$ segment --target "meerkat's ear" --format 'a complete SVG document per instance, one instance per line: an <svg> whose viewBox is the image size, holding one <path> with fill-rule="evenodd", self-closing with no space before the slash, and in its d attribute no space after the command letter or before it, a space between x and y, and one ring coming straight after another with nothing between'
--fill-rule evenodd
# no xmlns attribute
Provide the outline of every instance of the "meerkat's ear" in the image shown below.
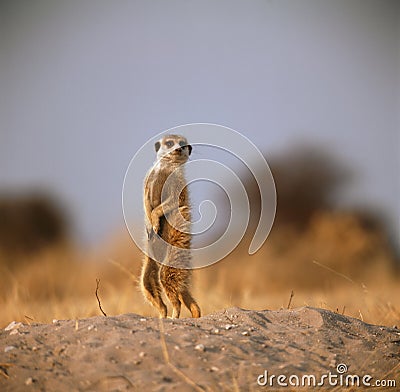
<svg viewBox="0 0 400 392"><path fill-rule="evenodd" d="M192 150L192 146L189 144L186 146L188 147L189 155L191 155Z"/></svg>
<svg viewBox="0 0 400 392"><path fill-rule="evenodd" d="M158 152L158 149L159 151L161 145L159 141L158 140L155 144L155 151Z"/></svg>

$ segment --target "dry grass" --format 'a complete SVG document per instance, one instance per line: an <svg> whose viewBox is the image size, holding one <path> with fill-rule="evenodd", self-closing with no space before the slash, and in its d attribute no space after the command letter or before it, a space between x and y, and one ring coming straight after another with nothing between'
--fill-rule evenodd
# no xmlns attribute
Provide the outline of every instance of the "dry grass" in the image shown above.
<svg viewBox="0 0 400 392"><path fill-rule="evenodd" d="M306 306L322 307L376 324L393 326L400 324L400 291L399 278L393 270L393 260L385 247L377 248L378 239L368 238L352 220L347 217L331 224L331 229L327 220L320 217L317 225L323 229L316 232L314 225L295 240L286 232L283 239L279 233L273 234L264 247L254 256L247 256L245 245L239 248L224 260L212 266L194 272L194 294L205 314L233 306L251 309L272 309L287 308L292 289L294 294L291 302L291 308ZM142 298L137 282L142 256L125 233L117 236L116 240L94 253L84 254L69 248L49 249L23 260L15 260L12 267L9 262L0 263L0 328L14 320L29 323L36 322L47 323L55 319L78 319L101 314L95 294L97 278L101 280L98 293L104 311L109 315L131 312L156 317L156 313ZM338 229L347 231L345 236L337 234ZM186 318L189 314L185 309L182 316Z"/></svg>

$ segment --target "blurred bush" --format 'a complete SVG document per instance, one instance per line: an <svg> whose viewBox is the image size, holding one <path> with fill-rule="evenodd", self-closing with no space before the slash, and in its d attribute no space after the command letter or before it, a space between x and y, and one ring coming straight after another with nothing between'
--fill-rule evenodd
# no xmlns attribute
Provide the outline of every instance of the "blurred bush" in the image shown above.
<svg viewBox="0 0 400 392"><path fill-rule="evenodd" d="M5 194L0 195L0 252L6 255L19 255L30 254L41 250L47 247L62 243L68 238L68 229L66 219L60 207L50 196L42 194L19 195Z"/></svg>
<svg viewBox="0 0 400 392"><path fill-rule="evenodd" d="M266 155L267 160L275 181L277 196L277 209L274 224L274 232L277 227L288 226L298 228L303 228L309 224L310 220L316 211L333 210L339 192L353 179L353 173L343 166L338 164L328 152L321 148L303 145L294 147L278 155L270 157ZM250 227L255 228L260 214L260 195L258 185L250 171L246 170L241 173L240 177L247 191L251 208L251 216Z"/></svg>
<svg viewBox="0 0 400 392"><path fill-rule="evenodd" d="M340 191L347 185L352 178L352 173L346 168L338 164L324 149L307 146L300 146L287 151L282 155L271 159L270 166L275 180L277 191L277 198L278 204L275 224L280 225L285 224L294 225L299 228L304 227L310 223L310 220L316 211L327 210L331 210L334 208L335 200Z"/></svg>
<svg viewBox="0 0 400 392"><path fill-rule="evenodd" d="M248 248L260 215L260 194L254 178L249 171L241 173L241 179L249 197L251 211L249 228L244 238L237 248L221 262L210 268L212 277L205 273L201 283L206 290L215 287L214 281L222 282L218 288L223 292L230 292L233 298L241 298L246 293L251 296L261 295L275 290L289 289L314 290L327 289L354 281L358 282L385 281L398 270L397 255L390 243L387 228L378 215L370 211L356 210L344 210L337 207L338 196L344 187L353 179L354 175L325 151L319 148L297 146L292 150L268 160L275 181L277 193L277 209L274 225L268 238L261 249L253 256L248 256Z"/></svg>

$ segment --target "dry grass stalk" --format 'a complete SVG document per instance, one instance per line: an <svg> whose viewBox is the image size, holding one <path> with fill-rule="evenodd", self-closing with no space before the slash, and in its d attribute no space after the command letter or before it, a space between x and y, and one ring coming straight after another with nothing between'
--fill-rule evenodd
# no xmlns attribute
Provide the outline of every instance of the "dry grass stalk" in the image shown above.
<svg viewBox="0 0 400 392"><path fill-rule="evenodd" d="M204 389L197 384L186 375L174 365L171 363L164 335L164 326L163 321L160 317L160 341L164 359L166 363L175 374L194 389L195 390L199 392L205 392L205 389Z"/></svg>

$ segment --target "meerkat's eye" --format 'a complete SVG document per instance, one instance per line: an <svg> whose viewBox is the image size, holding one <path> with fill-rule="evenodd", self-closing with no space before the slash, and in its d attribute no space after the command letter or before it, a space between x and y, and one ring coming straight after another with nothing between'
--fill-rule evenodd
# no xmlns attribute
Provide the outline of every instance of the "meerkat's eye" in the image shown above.
<svg viewBox="0 0 400 392"><path fill-rule="evenodd" d="M187 145L187 143L183 141L179 141L179 145L182 147L186 147Z"/></svg>
<svg viewBox="0 0 400 392"><path fill-rule="evenodd" d="M167 140L169 141L165 141L167 142L165 143L168 148L171 148L174 144L174 142L170 140Z"/></svg>

